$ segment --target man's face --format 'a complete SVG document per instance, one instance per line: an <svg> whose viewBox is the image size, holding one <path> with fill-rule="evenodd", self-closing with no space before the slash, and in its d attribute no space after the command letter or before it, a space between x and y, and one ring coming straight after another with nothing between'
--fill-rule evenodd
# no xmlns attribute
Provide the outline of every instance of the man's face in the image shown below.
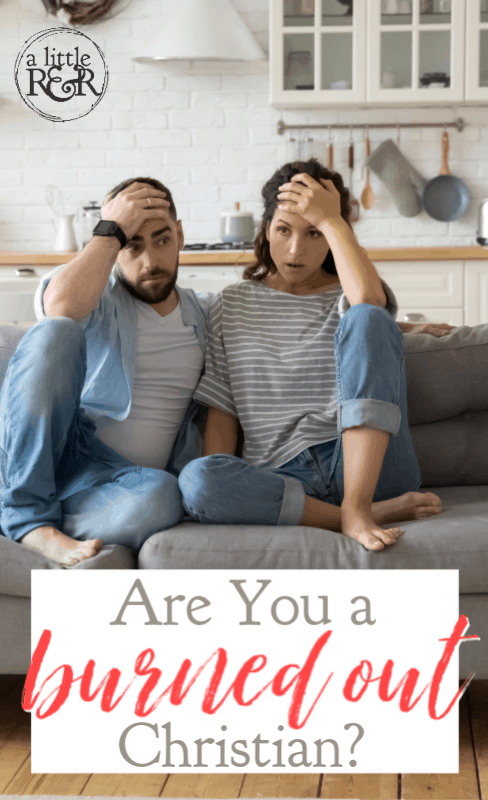
<svg viewBox="0 0 488 800"><path fill-rule="evenodd" d="M153 305L163 302L169 297L176 283L179 259L179 250L183 249L184 241L181 221L175 221L163 210L160 218L147 220L119 252L118 261L120 267L119 280L132 295L143 302Z"/></svg>

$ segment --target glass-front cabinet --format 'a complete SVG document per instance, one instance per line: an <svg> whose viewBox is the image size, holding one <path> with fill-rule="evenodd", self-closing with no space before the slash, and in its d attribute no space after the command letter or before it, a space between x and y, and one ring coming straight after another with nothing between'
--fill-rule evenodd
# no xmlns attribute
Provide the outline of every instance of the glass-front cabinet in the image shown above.
<svg viewBox="0 0 488 800"><path fill-rule="evenodd" d="M272 103L289 104L297 107L325 103L349 103L364 102L366 98L365 56L366 32L366 0L271 0L271 25L270 50Z"/></svg>
<svg viewBox="0 0 488 800"><path fill-rule="evenodd" d="M466 33L467 48L466 61L466 101L488 100L488 0L467 0Z"/></svg>
<svg viewBox="0 0 488 800"><path fill-rule="evenodd" d="M464 21L465 7L464 0L369 0L368 27L368 79L367 96L369 101L445 103L464 100Z"/></svg>
<svg viewBox="0 0 488 800"><path fill-rule="evenodd" d="M469 99L488 98L488 0L466 0L446 0L270 0L270 19L271 103L282 106L297 107L350 104L365 102L432 104L458 102ZM465 53L470 64L471 76L469 88L465 88ZM466 9L468 14L467 38L465 18Z"/></svg>

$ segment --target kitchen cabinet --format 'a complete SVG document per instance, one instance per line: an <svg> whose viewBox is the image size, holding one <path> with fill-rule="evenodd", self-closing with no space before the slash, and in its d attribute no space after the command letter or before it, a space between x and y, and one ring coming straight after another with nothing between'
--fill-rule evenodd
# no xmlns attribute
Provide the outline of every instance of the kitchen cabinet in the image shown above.
<svg viewBox="0 0 488 800"><path fill-rule="evenodd" d="M486 261L478 261L466 264L465 273L466 303L466 309L465 324L471 326L488 323L488 260Z"/></svg>
<svg viewBox="0 0 488 800"><path fill-rule="evenodd" d="M393 103L417 102L430 104L457 102L464 100L465 6L464 0L369 0L367 45L368 51L367 99L372 102ZM439 77L436 81L427 77L437 73ZM449 81L440 78L442 74L450 77Z"/></svg>
<svg viewBox="0 0 488 800"><path fill-rule="evenodd" d="M0 271L0 324L18 324L24 326L30 326L36 323L33 299L39 282L44 274L50 271L51 268L24 265L20 268L10 267L3 267Z"/></svg>
<svg viewBox="0 0 488 800"><path fill-rule="evenodd" d="M338 106L365 102L383 104L446 104L463 102L466 98L465 73L465 55L471 48L466 46L466 0L270 0L270 46L271 102L280 107L310 107L328 105ZM478 17L471 9L470 28L486 46L481 57L488 60L488 38L485 44L484 10L487 0L474 0L473 6L478 5Z"/></svg>
<svg viewBox="0 0 488 800"><path fill-rule="evenodd" d="M399 307L397 322L446 322L455 326L464 324L464 265L462 261L436 262L410 262L375 262L379 274L394 291Z"/></svg>
<svg viewBox="0 0 488 800"><path fill-rule="evenodd" d="M330 104L339 105L366 101L366 0L278 0L270 0L270 60L271 102L280 105L286 104L295 107Z"/></svg>
<svg viewBox="0 0 488 800"><path fill-rule="evenodd" d="M190 288L196 291L202 292L219 293L224 287L241 281L244 267L230 266L223 267L215 266L206 266L184 267L180 266L178 270L178 285L184 288Z"/></svg>
<svg viewBox="0 0 488 800"><path fill-rule="evenodd" d="M468 0L467 4L466 25L466 86L465 95L467 101L479 101L488 100L488 0Z"/></svg>

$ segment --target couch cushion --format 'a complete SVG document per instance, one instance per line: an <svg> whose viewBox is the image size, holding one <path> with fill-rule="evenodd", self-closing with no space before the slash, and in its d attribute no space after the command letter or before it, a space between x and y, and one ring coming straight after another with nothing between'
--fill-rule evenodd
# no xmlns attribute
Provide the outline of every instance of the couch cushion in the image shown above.
<svg viewBox="0 0 488 800"><path fill-rule="evenodd" d="M0 640L2 644L0 651L0 674L25 675L28 671L31 659L31 602L29 598L0 595ZM4 796L3 800L8 800Z"/></svg>
<svg viewBox="0 0 488 800"><path fill-rule="evenodd" d="M434 492L442 499L444 511L436 517L401 523L404 534L397 545L378 552L368 551L355 541L332 532L300 526L260 526L208 525L186 522L151 537L144 544L139 554L138 564L140 569L219 569L223 568L268 569L460 569L460 593L488 593L488 486L442 487Z"/></svg>
<svg viewBox="0 0 488 800"><path fill-rule="evenodd" d="M63 569L56 562L25 547L21 544L0 535L0 595L14 595L24 597L31 597L31 569ZM127 547L119 545L110 545L103 548L95 557L79 563L69 569L136 569L136 560Z"/></svg>
<svg viewBox="0 0 488 800"><path fill-rule="evenodd" d="M488 324L471 327L465 326L458 327L449 335L439 338L423 334L404 334L405 363L409 419L409 425L422 424L452 417L465 412L488 411Z"/></svg>
<svg viewBox="0 0 488 800"><path fill-rule="evenodd" d="M2 384L8 367L9 361L17 346L20 340L29 328L15 325L5 325L0 325L0 388Z"/></svg>
<svg viewBox="0 0 488 800"><path fill-rule="evenodd" d="M488 484L488 411L483 412L464 412L459 416L422 425L411 426L410 430L421 473L423 486L435 486Z"/></svg>

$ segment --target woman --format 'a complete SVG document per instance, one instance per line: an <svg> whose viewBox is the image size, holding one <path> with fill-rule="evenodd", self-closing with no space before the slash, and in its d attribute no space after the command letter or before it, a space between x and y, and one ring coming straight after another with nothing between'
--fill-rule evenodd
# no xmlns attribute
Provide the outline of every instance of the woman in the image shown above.
<svg viewBox="0 0 488 800"><path fill-rule="evenodd" d="M357 241L349 221L349 194L339 174L330 172L315 159L284 165L265 185L262 192L265 207L261 229L255 244L256 263L246 269L243 282L226 288L214 299L210 314L205 372L193 397L209 406L204 457L193 461L182 471L179 482L185 508L192 518L202 522L237 524L295 524L324 528L350 536L373 551L395 543L402 532L398 527L384 529L383 524L441 513L440 499L432 493L418 494L421 478L408 427L402 333L394 321L396 300ZM244 436L242 459L235 456L240 425Z"/></svg>

